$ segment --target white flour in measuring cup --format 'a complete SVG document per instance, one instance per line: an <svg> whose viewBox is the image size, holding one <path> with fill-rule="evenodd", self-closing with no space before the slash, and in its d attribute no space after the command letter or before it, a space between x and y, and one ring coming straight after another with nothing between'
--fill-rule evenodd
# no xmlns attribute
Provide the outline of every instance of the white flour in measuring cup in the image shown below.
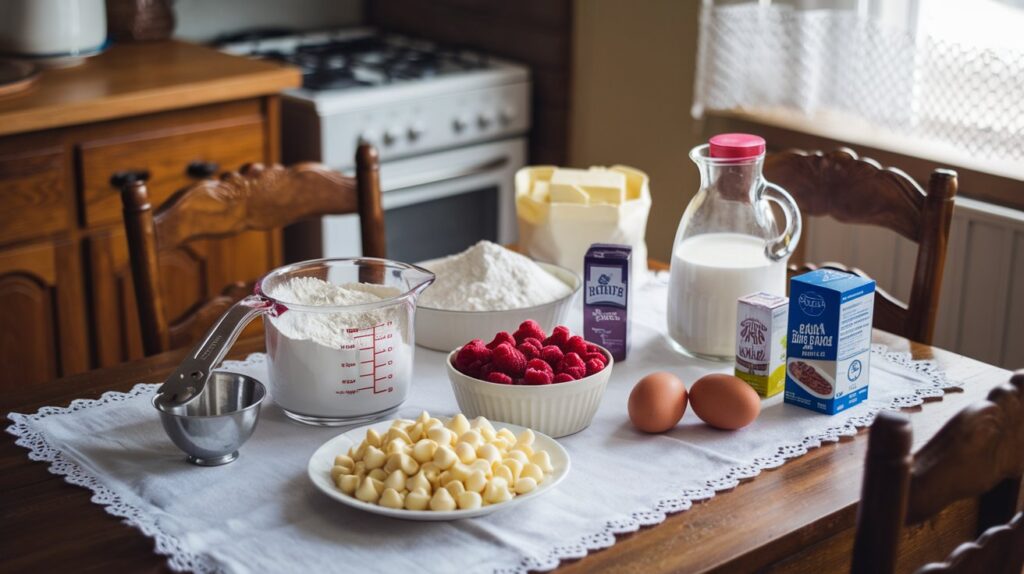
<svg viewBox="0 0 1024 574"><path fill-rule="evenodd" d="M334 284L314 277L295 277L271 290L268 295L288 307L288 303L326 308L322 313L289 309L276 316L264 316L272 328L266 328L271 397L290 415L306 422L328 422L366 417L397 407L404 401L411 377L412 351L403 336L413 311L411 303L405 302L366 311L337 311L339 307L368 304L400 296L403 291L393 286L359 283Z"/></svg>

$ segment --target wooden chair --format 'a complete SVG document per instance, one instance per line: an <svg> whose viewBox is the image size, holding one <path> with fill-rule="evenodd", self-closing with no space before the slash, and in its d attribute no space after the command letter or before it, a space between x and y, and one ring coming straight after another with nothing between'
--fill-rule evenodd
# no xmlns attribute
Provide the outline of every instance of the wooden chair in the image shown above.
<svg viewBox="0 0 1024 574"><path fill-rule="evenodd" d="M873 160L859 157L851 149L842 149L827 153L791 150L767 155L764 168L766 179L783 187L793 196L804 215L829 215L841 222L876 225L889 229L918 244L918 253L909 302L903 303L882 289L876 291L874 320L876 327L927 344L931 343L935 325L954 199L957 189L957 173L947 169L937 169L930 175L927 193L904 172L894 168L883 168ZM848 269L838 262L821 265L865 275L858 269ZM791 266L791 274L816 269L815 264L801 267Z"/></svg>
<svg viewBox="0 0 1024 574"><path fill-rule="evenodd" d="M906 415L882 411L871 426L861 499L858 513L852 570L854 574L886 574L895 572L900 534L903 526L921 524L957 500L979 497L977 540L960 544L944 562L926 565L916 572L949 573L1021 574L1024 563L1024 512L1018 512L1018 498L1024 473L1024 371L1018 371L1009 382L993 389L985 400L967 407L950 420L920 451L911 456L912 431Z"/></svg>
<svg viewBox="0 0 1024 574"><path fill-rule="evenodd" d="M238 172L225 173L220 178L201 181L176 193L154 212L150 203L144 181L130 182L121 190L131 265L145 352L149 355L192 344L199 339L220 315L236 301L252 291L244 282L230 285L218 296L193 306L183 317L169 318L165 312L158 261L162 253L186 247L193 240L231 237L250 230L272 230L309 218L329 214L359 213L364 255L385 258L385 235L380 193L378 156L374 147L363 144L357 151L357 175L351 179L316 163L302 163L289 167L248 164Z"/></svg>

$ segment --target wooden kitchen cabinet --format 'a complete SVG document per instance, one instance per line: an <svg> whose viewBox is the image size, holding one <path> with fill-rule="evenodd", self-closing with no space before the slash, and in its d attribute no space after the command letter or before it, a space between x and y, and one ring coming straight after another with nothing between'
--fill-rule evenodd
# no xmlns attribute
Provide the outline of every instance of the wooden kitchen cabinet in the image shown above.
<svg viewBox="0 0 1024 574"><path fill-rule="evenodd" d="M151 197L156 206L193 181L252 162L278 162L278 91L300 84L297 70L227 55L199 46L174 41L119 45L75 68L45 71L34 88L26 94L0 100L0 295L5 311L0 314L0 392L15 385L30 384L143 356L118 190L111 180L128 173L147 177ZM198 242L186 249L161 255L164 297L173 318L232 282L253 279L281 262L280 230Z"/></svg>

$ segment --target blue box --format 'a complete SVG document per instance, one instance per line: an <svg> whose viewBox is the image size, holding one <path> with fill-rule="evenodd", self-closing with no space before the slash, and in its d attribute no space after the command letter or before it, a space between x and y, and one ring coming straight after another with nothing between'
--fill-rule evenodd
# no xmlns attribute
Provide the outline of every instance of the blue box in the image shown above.
<svg viewBox="0 0 1024 574"><path fill-rule="evenodd" d="M785 402L827 414L839 413L865 400L868 395L868 387L875 281L847 273L828 269L819 269L790 279L790 287Z"/></svg>

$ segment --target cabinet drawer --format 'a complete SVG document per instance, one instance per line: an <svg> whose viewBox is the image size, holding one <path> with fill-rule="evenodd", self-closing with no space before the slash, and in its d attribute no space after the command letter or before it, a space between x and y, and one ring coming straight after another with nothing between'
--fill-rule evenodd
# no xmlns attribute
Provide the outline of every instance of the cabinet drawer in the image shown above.
<svg viewBox="0 0 1024 574"><path fill-rule="evenodd" d="M215 128L200 126L193 130L141 135L133 137L83 143L80 148L85 223L89 226L122 221L120 191L111 184L111 177L117 172L144 171L150 173L147 186L152 203L158 207L173 193L195 181L187 172L189 164L195 162L212 162L219 166L218 172L238 169L243 163L264 161L265 151L264 125L261 121Z"/></svg>
<svg viewBox="0 0 1024 574"><path fill-rule="evenodd" d="M71 221L69 205L70 195L65 193L66 182L65 159L61 148L50 148L22 153L0 154L0 243L4 243L48 235L69 228Z"/></svg>

